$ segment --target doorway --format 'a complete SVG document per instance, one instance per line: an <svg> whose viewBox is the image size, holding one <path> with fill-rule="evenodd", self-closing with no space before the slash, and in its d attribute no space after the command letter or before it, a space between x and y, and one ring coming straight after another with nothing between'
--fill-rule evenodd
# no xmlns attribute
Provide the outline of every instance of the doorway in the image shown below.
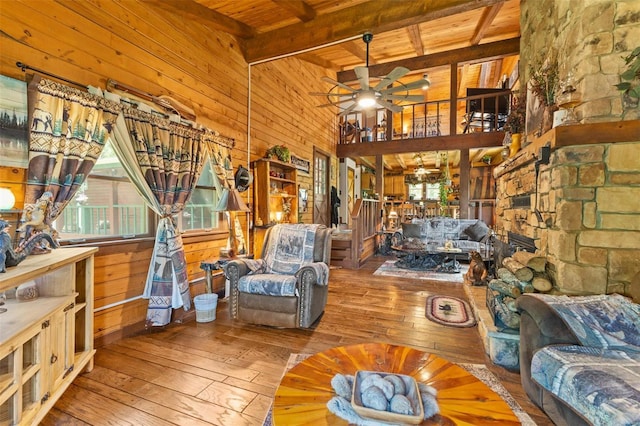
<svg viewBox="0 0 640 426"><path fill-rule="evenodd" d="M331 228L331 223L330 188L330 162L330 155L317 149L314 149L313 188L314 188L313 197L313 222L317 224L321 224Z"/></svg>

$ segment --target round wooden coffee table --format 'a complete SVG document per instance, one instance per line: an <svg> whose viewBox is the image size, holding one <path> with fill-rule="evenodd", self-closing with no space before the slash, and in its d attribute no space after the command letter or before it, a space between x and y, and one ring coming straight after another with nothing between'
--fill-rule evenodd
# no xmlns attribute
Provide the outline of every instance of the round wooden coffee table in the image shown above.
<svg viewBox="0 0 640 426"><path fill-rule="evenodd" d="M481 381L461 367L435 355L407 347L378 343L368 343L334 348L313 355L292 368L284 375L275 394L273 409L273 417L274 425L329 425L348 424L333 414L326 408L326 403L335 395L330 383L334 375L338 373L354 375L357 370L367 370L398 373L412 376L418 381L434 387L438 392L437 399L440 409L440 414L422 423L426 425L520 425L519 420L504 400Z"/></svg>

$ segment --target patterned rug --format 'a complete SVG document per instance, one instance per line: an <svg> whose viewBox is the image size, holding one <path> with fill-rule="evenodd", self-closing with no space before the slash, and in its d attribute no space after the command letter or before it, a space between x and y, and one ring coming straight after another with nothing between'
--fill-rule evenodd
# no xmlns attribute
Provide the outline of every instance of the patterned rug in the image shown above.
<svg viewBox="0 0 640 426"><path fill-rule="evenodd" d="M388 276L412 279L439 281L458 283L464 283L464 275L467 271L469 266L468 264L461 264L461 271L458 273L443 273L428 271L424 271L399 268L395 266L396 260L388 260L375 271L373 275Z"/></svg>
<svg viewBox="0 0 640 426"><path fill-rule="evenodd" d="M504 387L496 376L483 364L461 364L459 366L465 369L472 374L500 396L509 406L520 421L523 426L536 426L536 424ZM297 364L312 355L306 354L293 353L290 356L283 374ZM268 411L262 426L273 426L271 407Z"/></svg>
<svg viewBox="0 0 640 426"><path fill-rule="evenodd" d="M476 319L474 318L473 311L469 304L464 300L451 296L432 295L427 298L425 316L432 321L444 325L456 327L470 327L476 325Z"/></svg>

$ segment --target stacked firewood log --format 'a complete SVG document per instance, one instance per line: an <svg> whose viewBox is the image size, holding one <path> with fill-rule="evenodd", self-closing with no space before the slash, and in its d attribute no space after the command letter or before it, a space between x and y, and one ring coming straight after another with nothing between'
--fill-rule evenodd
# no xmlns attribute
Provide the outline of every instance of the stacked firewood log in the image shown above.
<svg viewBox="0 0 640 426"><path fill-rule="evenodd" d="M546 293L552 290L553 284L546 272L546 258L524 251L519 251L503 260L502 265L496 272L496 278L491 280L488 285L487 303L494 314L494 321L498 329L510 329L519 330L520 318L516 308L516 300L521 294L537 292Z"/></svg>

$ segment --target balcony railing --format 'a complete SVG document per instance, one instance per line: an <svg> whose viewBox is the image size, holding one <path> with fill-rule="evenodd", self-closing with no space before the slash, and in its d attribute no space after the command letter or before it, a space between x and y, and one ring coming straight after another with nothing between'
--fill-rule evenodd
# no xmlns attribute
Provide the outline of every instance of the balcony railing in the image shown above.
<svg viewBox="0 0 640 426"><path fill-rule="evenodd" d="M511 100L511 93L509 89L503 90L493 90L489 93L483 93L457 98L455 111L451 111L451 100L433 101L413 104L404 106L403 111L395 114L382 108L364 113L358 112L347 114L340 123L340 144L373 142L393 140L416 139L443 136L447 136L477 132L503 131ZM474 89L480 91L488 91L491 89Z"/></svg>

